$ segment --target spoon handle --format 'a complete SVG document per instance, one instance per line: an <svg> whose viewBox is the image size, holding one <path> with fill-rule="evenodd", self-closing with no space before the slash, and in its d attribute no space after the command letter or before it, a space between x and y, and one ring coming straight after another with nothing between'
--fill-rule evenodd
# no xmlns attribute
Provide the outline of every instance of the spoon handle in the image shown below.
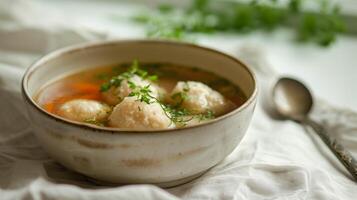
<svg viewBox="0 0 357 200"><path fill-rule="evenodd" d="M330 137L326 132L325 128L324 128L320 125L312 120L308 119L304 121L304 123L312 127L319 136L323 141L335 155L351 174L356 182L357 182L357 162L348 150L345 149L343 145L340 144L337 140Z"/></svg>

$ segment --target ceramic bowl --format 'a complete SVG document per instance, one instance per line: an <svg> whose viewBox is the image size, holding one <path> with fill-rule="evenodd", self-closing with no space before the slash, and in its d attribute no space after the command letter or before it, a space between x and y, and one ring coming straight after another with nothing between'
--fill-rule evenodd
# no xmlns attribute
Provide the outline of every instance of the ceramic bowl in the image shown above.
<svg viewBox="0 0 357 200"><path fill-rule="evenodd" d="M35 134L43 147L51 157L66 167L103 183L125 184L144 183L156 184L160 186L171 186L186 182L198 176L221 161L236 148L244 136L251 119L256 102L257 94L257 85L251 70L237 59L212 49L190 44L165 41L141 40L122 40L87 44L60 49L43 57L29 67L23 78L22 91ZM142 62L158 62L180 64L184 66L194 66L220 75L240 87L248 98L243 105L229 113L203 124L177 129L150 131L126 130L110 128L102 128L87 124L70 121L52 114L43 109L34 101L34 97L42 87L50 82L74 72L99 66L103 66L125 62L130 62L136 58Z"/></svg>

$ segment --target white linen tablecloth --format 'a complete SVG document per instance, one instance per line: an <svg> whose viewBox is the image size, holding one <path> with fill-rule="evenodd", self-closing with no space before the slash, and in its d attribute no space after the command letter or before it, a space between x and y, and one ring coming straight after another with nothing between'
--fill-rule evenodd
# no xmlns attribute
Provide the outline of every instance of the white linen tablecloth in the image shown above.
<svg viewBox="0 0 357 200"><path fill-rule="evenodd" d="M120 37L115 31L108 31L86 27L73 20L57 14L38 4L19 0L2 0L0 4L0 200L50 200L74 199L78 200L101 199L147 199L151 200L186 199L333 199L350 200L357 199L357 187L352 178L322 142L308 129L289 121L272 121L258 105L252 122L247 134L235 150L223 161L199 178L189 183L169 189L163 189L150 185L133 185L107 188L94 185L78 174L68 171L51 160L42 149L34 136L26 115L20 92L20 81L26 67L40 56L54 49L71 44ZM335 108L319 100L313 111L313 118L324 124L332 135L340 139L347 148L357 157L357 113L349 110ZM262 86L266 81L263 77L275 78L265 59L263 49L248 45L242 45L239 51L225 50L251 64L255 68Z"/></svg>

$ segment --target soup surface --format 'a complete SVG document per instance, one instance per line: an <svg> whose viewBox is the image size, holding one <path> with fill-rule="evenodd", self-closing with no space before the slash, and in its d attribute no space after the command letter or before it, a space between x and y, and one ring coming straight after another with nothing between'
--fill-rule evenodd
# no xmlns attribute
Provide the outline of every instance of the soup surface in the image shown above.
<svg viewBox="0 0 357 200"><path fill-rule="evenodd" d="M247 99L240 89L229 81L210 72L193 67L182 66L168 63L140 63L135 61L131 63L127 63L111 66L102 66L74 73L51 82L42 88L35 97L36 102L47 111L68 119L103 126L121 128L144 129L154 129L173 128L198 124L225 114L242 105Z"/></svg>

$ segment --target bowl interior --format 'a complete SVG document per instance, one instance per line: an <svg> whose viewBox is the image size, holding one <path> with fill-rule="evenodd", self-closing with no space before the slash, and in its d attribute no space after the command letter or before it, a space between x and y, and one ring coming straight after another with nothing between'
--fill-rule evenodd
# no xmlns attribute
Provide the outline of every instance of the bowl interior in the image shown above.
<svg viewBox="0 0 357 200"><path fill-rule="evenodd" d="M256 87L254 77L250 70L243 64L236 59L227 55L214 50L190 44L173 42L144 40L142 41L135 40L133 41L116 41L85 45L76 46L56 51L44 57L31 66L25 75L23 84L26 94L32 99L41 88L53 81L75 72L91 68L127 62L132 62L135 58L140 62L155 62L172 63L185 66L191 66L203 69L217 74L229 80L236 85L240 87L248 99L254 94Z"/></svg>

